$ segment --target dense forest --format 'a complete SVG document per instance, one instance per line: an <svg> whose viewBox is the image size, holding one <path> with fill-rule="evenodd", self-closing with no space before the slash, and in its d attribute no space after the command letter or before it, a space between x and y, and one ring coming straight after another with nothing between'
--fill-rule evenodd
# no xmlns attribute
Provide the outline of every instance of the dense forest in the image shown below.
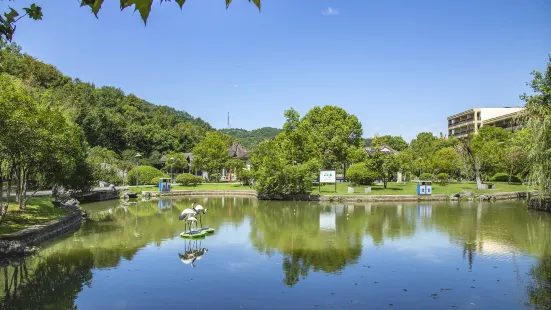
<svg viewBox="0 0 551 310"><path fill-rule="evenodd" d="M243 129L221 129L220 131L232 137L237 140L247 148L252 149L263 141L275 138L281 131L281 129L270 127L264 127L250 131Z"/></svg>

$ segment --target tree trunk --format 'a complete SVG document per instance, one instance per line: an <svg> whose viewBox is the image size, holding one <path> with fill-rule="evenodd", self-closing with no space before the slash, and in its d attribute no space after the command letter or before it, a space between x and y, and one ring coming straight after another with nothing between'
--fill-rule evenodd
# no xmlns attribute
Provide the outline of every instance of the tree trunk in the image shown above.
<svg viewBox="0 0 551 310"><path fill-rule="evenodd" d="M482 186L481 176L480 172L480 168L479 163L477 158L473 155L475 178L478 190L481 190Z"/></svg>
<svg viewBox="0 0 551 310"><path fill-rule="evenodd" d="M11 195L11 188L12 184L11 179L12 173L11 169L10 172L8 176L8 182L6 194L6 199L5 204L3 200L0 201L0 222L4 219L8 211L9 204L9 200ZM2 181L0 185L3 190L3 178ZM3 192L2 190L2 194L3 196Z"/></svg>
<svg viewBox="0 0 551 310"><path fill-rule="evenodd" d="M480 191L482 187L482 183L480 173L480 167L478 159L472 151L470 147L471 146L465 146L465 148L469 156L472 158L474 166L475 179L476 181L478 191L479 189Z"/></svg>
<svg viewBox="0 0 551 310"><path fill-rule="evenodd" d="M347 163L344 163L343 168L343 182L344 182L348 181L346 179L347 166Z"/></svg>
<svg viewBox="0 0 551 310"><path fill-rule="evenodd" d="M27 169L23 168L21 168L19 183L20 183L19 188L20 186L19 199L19 208L20 210L24 210L26 209L27 199L27 180L28 174Z"/></svg>

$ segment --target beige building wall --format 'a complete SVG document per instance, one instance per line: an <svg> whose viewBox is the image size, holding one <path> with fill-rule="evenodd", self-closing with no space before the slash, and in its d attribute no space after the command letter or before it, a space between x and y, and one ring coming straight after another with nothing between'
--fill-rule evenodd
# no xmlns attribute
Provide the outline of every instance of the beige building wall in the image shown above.
<svg viewBox="0 0 551 310"><path fill-rule="evenodd" d="M500 120L513 118L517 113L524 109L522 108L474 108L469 110L456 114L447 118L448 122L448 136L454 136L458 138L465 138L471 133L478 133L478 131L486 122L493 123L498 119Z"/></svg>

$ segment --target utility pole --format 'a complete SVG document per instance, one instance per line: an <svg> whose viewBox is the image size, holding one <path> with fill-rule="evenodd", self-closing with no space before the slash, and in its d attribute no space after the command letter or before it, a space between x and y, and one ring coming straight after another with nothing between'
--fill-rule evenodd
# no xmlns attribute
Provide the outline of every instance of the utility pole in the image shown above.
<svg viewBox="0 0 551 310"><path fill-rule="evenodd" d="M228 111L227 124L227 128L230 129L231 129L230 126L230 114Z"/></svg>

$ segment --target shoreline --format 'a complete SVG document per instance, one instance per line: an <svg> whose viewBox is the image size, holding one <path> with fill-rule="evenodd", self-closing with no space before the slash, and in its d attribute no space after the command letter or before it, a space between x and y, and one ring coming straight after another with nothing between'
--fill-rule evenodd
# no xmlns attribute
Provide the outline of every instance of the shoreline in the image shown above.
<svg viewBox="0 0 551 310"><path fill-rule="evenodd" d="M318 195L314 194L294 195L284 195L268 197L264 196L253 190L174 190L176 191L164 192L142 191L141 196L149 198L174 197L199 196L242 196L253 197L262 200L299 201L327 201L350 202L371 202L376 201L391 202L414 201L456 201L460 199L453 199L449 196L444 194L438 194L429 196L407 195L341 195L337 194L333 195ZM488 194L482 194L469 197L466 200L481 200L485 201L526 199L538 191L518 191L514 192L499 192Z"/></svg>
<svg viewBox="0 0 551 310"><path fill-rule="evenodd" d="M440 194L428 196L408 195L297 195L270 197L263 196L252 190L179 190L168 192L160 192L142 191L142 198L158 199L162 197L179 197L212 196L250 197L262 200L297 201L342 202L403 202L426 201L485 201L529 199L536 191L503 192L471 196L466 199L452 199L449 195ZM69 232L75 231L80 227L83 220L83 210L77 210L58 218L54 219L42 224L32 226L4 236L0 237L0 257L6 258L34 253L35 247L45 242L56 238Z"/></svg>
<svg viewBox="0 0 551 310"><path fill-rule="evenodd" d="M82 210L76 210L58 218L56 218L42 224L31 226L9 234L0 237L0 257L5 258L30 254L35 252L35 247L45 242L56 238L68 232L76 231L81 225L83 219Z"/></svg>

